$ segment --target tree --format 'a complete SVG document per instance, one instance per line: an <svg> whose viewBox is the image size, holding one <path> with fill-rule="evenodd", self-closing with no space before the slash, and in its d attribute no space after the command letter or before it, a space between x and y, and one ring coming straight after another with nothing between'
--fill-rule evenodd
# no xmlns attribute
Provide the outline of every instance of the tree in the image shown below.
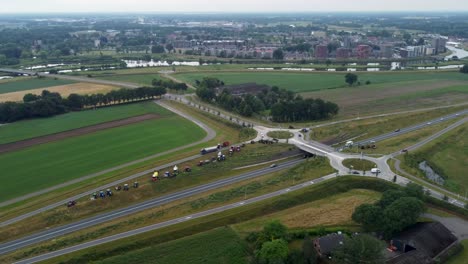
<svg viewBox="0 0 468 264"><path fill-rule="evenodd" d="M414 197L422 200L423 198L424 200L424 190L422 186L415 183L408 183L406 186L404 192L405 190L406 195L410 197Z"/></svg>
<svg viewBox="0 0 468 264"><path fill-rule="evenodd" d="M152 50L151 48L152 53L156 53L161 54L159 53L164 53L165 51L164 47L160 45L159 45L152 46Z"/></svg>
<svg viewBox="0 0 468 264"><path fill-rule="evenodd" d="M313 241L312 240L309 236L306 236L304 239L302 247L305 261L306 264L316 264L317 262L317 254L315 250Z"/></svg>
<svg viewBox="0 0 468 264"><path fill-rule="evenodd" d="M382 208L378 206L369 204L362 204L356 208L352 216L353 221L354 221L363 225L364 229L368 230L369 231L374 231L379 229L381 225L382 220L383 212Z"/></svg>
<svg viewBox="0 0 468 264"><path fill-rule="evenodd" d="M271 221L270 221L264 226L263 231L267 238L271 240L278 239L283 239L286 237L287 233L287 227L284 225L278 220L273 220Z"/></svg>
<svg viewBox="0 0 468 264"><path fill-rule="evenodd" d="M404 197L395 201L387 207L385 209L383 213L383 222L381 228L387 238L389 238L394 234L401 231L405 228L416 223L419 217L425 210L424 203L420 200L416 198L412 197Z"/></svg>
<svg viewBox="0 0 468 264"><path fill-rule="evenodd" d="M257 256L260 262L260 263L271 264L275 263L276 264L284 263L288 255L289 251L288 245L286 241L282 239L275 239L277 240L269 241L265 242L257 253Z"/></svg>
<svg viewBox="0 0 468 264"><path fill-rule="evenodd" d="M351 86L358 81L358 77L357 75L352 73L349 73L345 75L345 82Z"/></svg>
<svg viewBox="0 0 468 264"><path fill-rule="evenodd" d="M401 198L406 196L405 192L401 190L389 189L391 190L388 190L383 193L381 198L377 203L381 208L385 208L389 205L393 203L395 201Z"/></svg>
<svg viewBox="0 0 468 264"><path fill-rule="evenodd" d="M375 264L379 264L385 262L383 251L385 246L383 242L369 235L365 234L359 234L361 235L356 235L349 238L345 238L344 244L340 246L333 252L334 262L340 264L354 264L358 263Z"/></svg>
<svg viewBox="0 0 468 264"><path fill-rule="evenodd" d="M465 64L461 69L460 67L460 72L463 73L468 74L468 64Z"/></svg>
<svg viewBox="0 0 468 264"><path fill-rule="evenodd" d="M36 100L40 99L40 96L30 93L29 93L25 95L24 94L23 101L23 102L27 103L28 102L36 101Z"/></svg>
<svg viewBox="0 0 468 264"><path fill-rule="evenodd" d="M284 58L284 53L282 49L276 49L273 53L273 59L278 60L283 60Z"/></svg>

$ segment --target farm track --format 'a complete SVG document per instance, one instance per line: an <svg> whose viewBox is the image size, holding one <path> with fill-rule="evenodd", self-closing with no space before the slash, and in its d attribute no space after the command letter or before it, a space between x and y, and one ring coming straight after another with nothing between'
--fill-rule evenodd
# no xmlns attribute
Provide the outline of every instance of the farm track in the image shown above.
<svg viewBox="0 0 468 264"><path fill-rule="evenodd" d="M160 118L160 116L155 114L147 114L143 115L108 122L102 123L95 125L79 128L57 133L47 135L33 138L0 145L0 154L6 153L19 150L41 144L43 144L61 140L73 137L89 134L103 130L124 126L141 122L154 119Z"/></svg>

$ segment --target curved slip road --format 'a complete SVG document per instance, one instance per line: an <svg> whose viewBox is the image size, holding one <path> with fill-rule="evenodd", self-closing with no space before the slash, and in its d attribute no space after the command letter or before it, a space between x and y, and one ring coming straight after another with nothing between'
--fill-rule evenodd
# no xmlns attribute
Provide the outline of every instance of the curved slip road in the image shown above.
<svg viewBox="0 0 468 264"><path fill-rule="evenodd" d="M3 254L17 250L21 248L58 237L67 234L116 219L120 217L131 215L142 211L185 198L208 191L212 190L245 180L255 178L266 174L275 172L292 167L304 161L302 158L278 164L277 167L271 168L269 167L242 174L238 176L220 180L210 183L198 186L156 198L137 204L129 206L125 208L116 210L85 219L66 225L54 228L31 235L26 237L0 244L0 254Z"/></svg>
<svg viewBox="0 0 468 264"><path fill-rule="evenodd" d="M160 153L134 161L127 163L95 173L70 181L36 192L1 203L0 202L0 207L15 203L24 200L55 190L89 179L117 170L136 164L162 156L200 144L212 140L216 135L215 131L197 119L169 106L161 101L154 101L159 105L194 123L203 129L207 134L204 139L187 145L182 146ZM202 156L198 154L190 157L179 160L138 173L129 176L84 193L79 194L61 201L48 205L44 207L27 213L0 223L0 227L2 227L19 221L57 207L62 206L71 200L77 200L92 193L97 192L103 189L111 188L117 185L151 173L156 170L159 170L193 160Z"/></svg>

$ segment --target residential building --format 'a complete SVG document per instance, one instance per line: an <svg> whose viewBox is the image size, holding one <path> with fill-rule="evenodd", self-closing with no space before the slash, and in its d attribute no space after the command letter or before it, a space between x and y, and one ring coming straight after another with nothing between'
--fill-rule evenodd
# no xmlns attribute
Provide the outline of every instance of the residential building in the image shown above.
<svg viewBox="0 0 468 264"><path fill-rule="evenodd" d="M391 44L382 44L384 45L380 45L380 57L383 58L392 58L393 56L393 45Z"/></svg>
<svg viewBox="0 0 468 264"><path fill-rule="evenodd" d="M445 38L437 37L432 40L432 46L435 50L435 54L437 55L437 54L446 52L446 46L447 40Z"/></svg>
<svg viewBox="0 0 468 264"><path fill-rule="evenodd" d="M347 48L338 48L336 51L336 59L340 60L344 59L348 59L349 58L351 53L351 49Z"/></svg>
<svg viewBox="0 0 468 264"><path fill-rule="evenodd" d="M327 59L328 57L328 47L325 45L317 45L315 48L315 57L318 59Z"/></svg>
<svg viewBox="0 0 468 264"><path fill-rule="evenodd" d="M358 59L368 59L370 56L372 52L372 47L371 47L368 45L358 45L356 50L356 54Z"/></svg>
<svg viewBox="0 0 468 264"><path fill-rule="evenodd" d="M318 238L314 240L314 247L319 257L327 257L331 255L332 251L333 251L339 246L343 244L345 237L343 234L339 233L335 233L322 237Z"/></svg>

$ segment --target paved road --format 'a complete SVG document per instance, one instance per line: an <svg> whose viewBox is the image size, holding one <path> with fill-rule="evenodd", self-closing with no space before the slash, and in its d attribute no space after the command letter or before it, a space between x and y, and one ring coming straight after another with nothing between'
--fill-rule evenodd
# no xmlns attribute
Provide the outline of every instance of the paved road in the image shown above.
<svg viewBox="0 0 468 264"><path fill-rule="evenodd" d="M443 217L431 214L425 213L427 214L423 214L423 216L442 223L445 226L460 240L468 239L468 221L465 220L460 218L454 217Z"/></svg>
<svg viewBox="0 0 468 264"><path fill-rule="evenodd" d="M357 142L355 142L355 145L363 145L368 144L373 141L373 142L377 142L400 136L400 135L408 133L428 127L436 125L446 121L461 117L468 114L468 109L461 111L441 117L428 121L411 126L404 128L400 128L396 127L395 129L401 129L397 132L395 131L381 135L371 138Z"/></svg>
<svg viewBox="0 0 468 264"><path fill-rule="evenodd" d="M208 134L202 140L195 142L147 157L127 163L95 173L64 183L36 192L4 202L0 203L0 207L15 203L24 200L55 190L92 178L136 164L162 156L181 150L212 140L216 135L215 131L197 119L179 111L171 107L162 101L154 101L159 105L193 122L204 130ZM87 192L79 194L61 201L48 205L44 207L27 213L0 223L0 227L2 227L19 221L57 207L62 206L71 200L77 200L81 198L103 189L112 188L117 185L127 182L150 173L156 170L160 170L169 167L183 163L199 158L202 155L195 155L189 157L143 171L118 180Z"/></svg>
<svg viewBox="0 0 468 264"><path fill-rule="evenodd" d="M219 207L205 211L193 214L141 228L122 233L99 239L49 253L24 260L15 262L19 264L28 263L34 263L80 250L110 242L120 239L144 233L150 231L155 230L188 221L206 216L211 215L235 208L259 202L291 192L299 190L329 179L336 178L335 173L321 178L287 188L243 201Z"/></svg>
<svg viewBox="0 0 468 264"><path fill-rule="evenodd" d="M31 245L44 241L50 240L57 237L116 219L122 217L130 215L165 204L185 198L239 182L282 170L288 168L292 167L304 161L303 159L297 159L278 164L275 168L268 167L242 174L238 176L220 180L166 195L124 208L105 213L89 218L78 221L73 223L43 231L26 237L0 244L0 254L4 254Z"/></svg>

